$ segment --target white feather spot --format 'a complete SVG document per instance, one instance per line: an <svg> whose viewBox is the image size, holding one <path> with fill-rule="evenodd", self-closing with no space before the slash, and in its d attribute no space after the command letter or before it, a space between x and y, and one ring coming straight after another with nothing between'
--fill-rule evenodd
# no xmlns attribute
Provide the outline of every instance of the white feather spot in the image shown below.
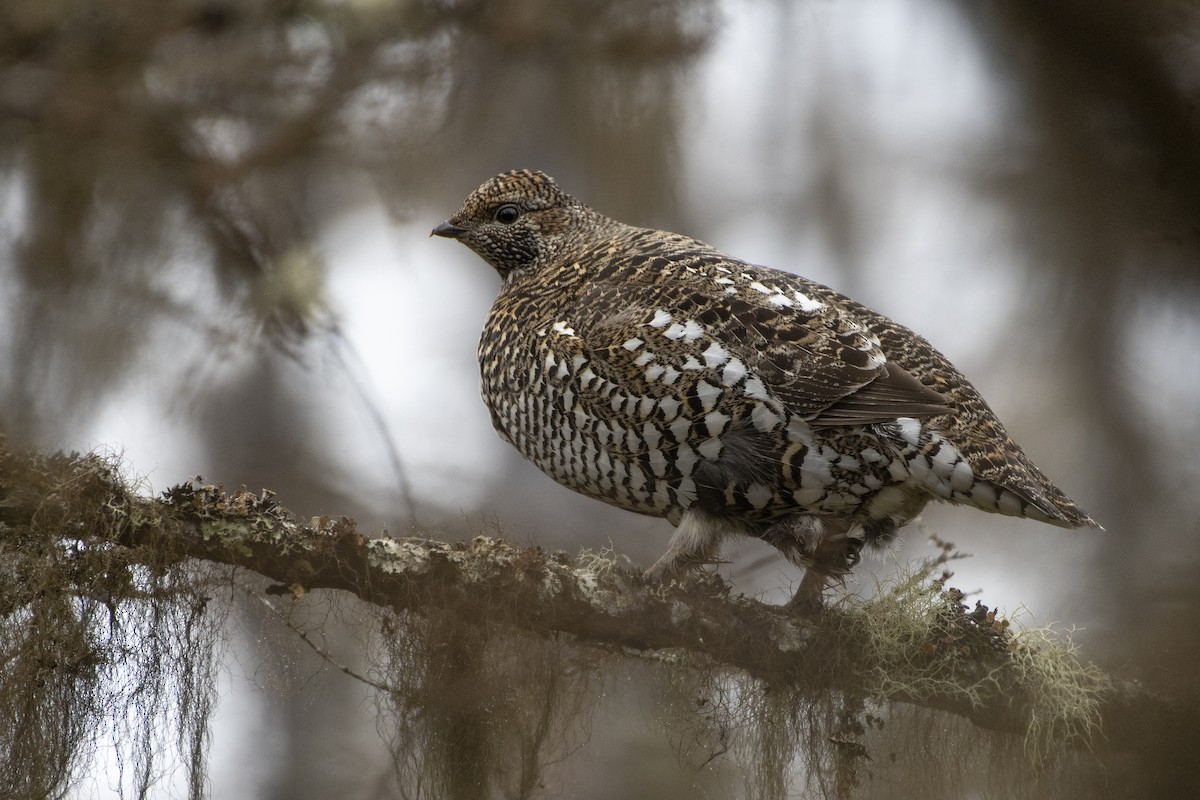
<svg viewBox="0 0 1200 800"><path fill-rule="evenodd" d="M613 462L612 479L614 485L621 486L625 482L628 472L625 463L619 459Z"/></svg>
<svg viewBox="0 0 1200 800"><path fill-rule="evenodd" d="M821 454L818 448L810 448L806 454L801 466L802 483L806 486L813 484L823 487L829 485L832 480L829 461Z"/></svg>
<svg viewBox="0 0 1200 800"><path fill-rule="evenodd" d="M719 411L713 411L705 415L703 419L704 424L710 437L716 437L722 434L731 417Z"/></svg>
<svg viewBox="0 0 1200 800"><path fill-rule="evenodd" d="M919 445L921 436L921 424L917 419L908 417L901 417L896 420L897 426L902 437L908 442L913 445Z"/></svg>
<svg viewBox="0 0 1200 800"><path fill-rule="evenodd" d="M745 377L747 373L745 365L740 359L732 358L725 366L721 374L721 382L726 386L730 387L736 385Z"/></svg>
<svg viewBox="0 0 1200 800"><path fill-rule="evenodd" d="M750 378L746 381L744 389L747 396L762 401L768 401L770 398L764 384L760 378L755 376Z"/></svg>
<svg viewBox="0 0 1200 800"><path fill-rule="evenodd" d="M647 381L655 381L664 373L666 368L661 365L656 364L648 367L645 372L645 377Z"/></svg>
<svg viewBox="0 0 1200 800"><path fill-rule="evenodd" d="M718 342L714 341L702 353L706 366L710 368L716 368L730 360L730 353Z"/></svg>
<svg viewBox="0 0 1200 800"><path fill-rule="evenodd" d="M575 330L568 325L565 321L559 321L552 324L552 329L558 333L567 336L575 336Z"/></svg>
<svg viewBox="0 0 1200 800"><path fill-rule="evenodd" d="M974 482L974 478L973 471L968 463L964 460L959 460L954 466L950 479L952 488L960 492L965 492L971 487Z"/></svg>
<svg viewBox="0 0 1200 800"><path fill-rule="evenodd" d="M635 337L625 341L622 345L623 348L631 352L642 346L646 342L639 338Z"/></svg>
<svg viewBox="0 0 1200 800"><path fill-rule="evenodd" d="M668 366L662 378L662 382L668 385L673 385L681 374L678 370L673 367Z"/></svg>
<svg viewBox="0 0 1200 800"><path fill-rule="evenodd" d="M860 455L865 462L871 464L877 464L883 462L884 458L880 452L874 448L867 448L860 451Z"/></svg>
<svg viewBox="0 0 1200 800"><path fill-rule="evenodd" d="M719 387L711 384L703 380L697 382L695 390L695 395L701 402L702 406L705 411L711 411L717 400L723 395L723 390Z"/></svg>
<svg viewBox="0 0 1200 800"><path fill-rule="evenodd" d="M809 312L815 311L824 308L825 304L810 297L797 290L793 292L793 296L802 310Z"/></svg>
<svg viewBox="0 0 1200 800"><path fill-rule="evenodd" d="M699 453L704 459L716 461L720 456L723 448L722 440L714 437L705 441L699 445L697 449Z"/></svg>
<svg viewBox="0 0 1200 800"><path fill-rule="evenodd" d="M984 508L995 508L997 503L997 493L994 487L986 483L980 482L973 487L970 494L973 503Z"/></svg>
<svg viewBox="0 0 1200 800"><path fill-rule="evenodd" d="M663 334L667 339L673 340L671 341L682 339L686 342L694 341L699 338L704 334L704 327L694 320L689 319L681 323L672 324Z"/></svg>
<svg viewBox="0 0 1200 800"><path fill-rule="evenodd" d="M640 495L646 483L646 476L642 469L632 469L629 473L629 488L631 496Z"/></svg>
<svg viewBox="0 0 1200 800"><path fill-rule="evenodd" d="M776 290L769 288L760 282L758 281L754 281L749 284L750 288L762 294L771 294L776 293Z"/></svg>
<svg viewBox="0 0 1200 800"><path fill-rule="evenodd" d="M751 420L754 426L760 431L765 433L774 431L781 422L781 417L772 411L765 405L759 404L755 405L751 413Z"/></svg>
<svg viewBox="0 0 1200 800"><path fill-rule="evenodd" d="M836 466L840 469L847 471L856 471L860 469L862 463L857 459L848 455L843 455L836 461Z"/></svg>
<svg viewBox="0 0 1200 800"><path fill-rule="evenodd" d="M819 503L824 496L824 486L802 486L792 493L792 501L797 505L803 509L809 509Z"/></svg>
<svg viewBox="0 0 1200 800"><path fill-rule="evenodd" d="M675 461L675 467L682 475L687 476L692 474L695 465L699 458L698 454L689 446L685 444L680 444L676 452Z"/></svg>
<svg viewBox="0 0 1200 800"><path fill-rule="evenodd" d="M656 452L660 451L661 434L658 428L650 422L645 422L642 427L642 440L650 451Z"/></svg>
<svg viewBox="0 0 1200 800"><path fill-rule="evenodd" d="M930 481L931 468L929 459L922 456L918 456L907 462L909 473L920 481L929 484L933 484L928 487L935 490L939 489L935 481Z"/></svg>
<svg viewBox="0 0 1200 800"><path fill-rule="evenodd" d="M687 417L680 416L670 424L669 429L676 442L683 442L687 440L689 436L691 428L691 422Z"/></svg>
<svg viewBox="0 0 1200 800"><path fill-rule="evenodd" d="M781 307L790 307L794 305L793 301L789 299L786 295L780 294L774 294L767 298L767 299L770 304Z"/></svg>
<svg viewBox="0 0 1200 800"><path fill-rule="evenodd" d="M746 498L755 509L762 509L769 503L772 498L772 492L764 485L760 483L754 483L749 487L745 493Z"/></svg>
<svg viewBox="0 0 1200 800"><path fill-rule="evenodd" d="M699 361L692 356L688 356L683 365L684 369L698 370L703 368Z"/></svg>
<svg viewBox="0 0 1200 800"><path fill-rule="evenodd" d="M932 456L933 465L938 474L946 475L950 474L956 464L962 460L961 456L955 448L939 436L935 436L940 445L938 449Z"/></svg>
<svg viewBox="0 0 1200 800"><path fill-rule="evenodd" d="M643 366L656 358L656 354L649 351L647 351L640 354L635 358L633 363L638 366Z"/></svg>
<svg viewBox="0 0 1200 800"><path fill-rule="evenodd" d="M658 401L658 407L662 412L665 420L669 421L674 419L678 413L682 405L681 401L670 397L666 397Z"/></svg>
<svg viewBox="0 0 1200 800"><path fill-rule="evenodd" d="M657 309L654 316L648 323L651 327L657 328L661 328L670 324L672 320L672 315L664 309Z"/></svg>
<svg viewBox="0 0 1200 800"><path fill-rule="evenodd" d="M725 277L715 278L714 281L716 284L725 285L730 285L734 283L732 279Z"/></svg>
<svg viewBox="0 0 1200 800"><path fill-rule="evenodd" d="M620 446L628 433L627 429L618 422L614 421L610 423L610 429L612 436L610 444L611 444L615 447Z"/></svg>
<svg viewBox="0 0 1200 800"><path fill-rule="evenodd" d="M1005 490L1000 495L996 506L1000 512L1007 515L1018 516L1022 514L1022 504L1019 498L1014 494Z"/></svg>

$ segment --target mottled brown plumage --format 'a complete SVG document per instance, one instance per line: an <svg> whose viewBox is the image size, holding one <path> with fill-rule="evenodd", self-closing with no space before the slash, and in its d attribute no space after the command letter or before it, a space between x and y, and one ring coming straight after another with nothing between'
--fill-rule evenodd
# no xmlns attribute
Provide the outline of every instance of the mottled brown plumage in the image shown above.
<svg viewBox="0 0 1200 800"><path fill-rule="evenodd" d="M503 282L479 344L483 396L499 434L553 478L572 489L635 512L665 517L678 527L667 552L650 571L659 578L715 560L721 538L731 532L761 537L809 570L799 596L811 603L829 576L853 566L861 541L882 538L915 517L929 500L943 500L1071 528L1096 523L1049 481L1012 440L979 394L948 360L914 332L826 287L791 274L739 261L687 236L625 225L586 207L541 172L514 171L486 181L435 233L464 242L497 270Z"/></svg>

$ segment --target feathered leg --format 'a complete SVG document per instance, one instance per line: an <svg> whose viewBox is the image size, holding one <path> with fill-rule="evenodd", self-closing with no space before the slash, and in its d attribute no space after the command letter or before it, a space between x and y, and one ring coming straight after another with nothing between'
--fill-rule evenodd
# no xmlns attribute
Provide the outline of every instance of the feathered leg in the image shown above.
<svg viewBox="0 0 1200 800"><path fill-rule="evenodd" d="M793 563L806 570L800 585L787 605L803 614L814 614L823 609L823 592L831 585L842 578L858 561L863 542L862 530L848 520L803 516L775 524L757 535L777 548Z"/></svg>
<svg viewBox="0 0 1200 800"><path fill-rule="evenodd" d="M691 509L685 512L670 541L666 552L645 574L653 580L662 580L696 571L708 564L716 563L721 542L731 529L729 520L709 515L697 510Z"/></svg>

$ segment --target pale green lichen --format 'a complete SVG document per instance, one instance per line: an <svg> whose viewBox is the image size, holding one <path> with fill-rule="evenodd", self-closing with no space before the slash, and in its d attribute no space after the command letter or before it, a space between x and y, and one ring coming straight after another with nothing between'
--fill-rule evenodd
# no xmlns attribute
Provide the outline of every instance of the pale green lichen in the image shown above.
<svg viewBox="0 0 1200 800"><path fill-rule="evenodd" d="M205 519L200 522L200 530L202 538L206 541L216 541L229 549L247 557L251 555L251 550L247 543L248 539L252 538L255 530L252 524L244 520L216 519Z"/></svg>
<svg viewBox="0 0 1200 800"><path fill-rule="evenodd" d="M1067 635L1048 625L1023 630L1015 635L1012 653L1012 664L1018 680L1030 697L1031 716L1024 740L1026 754L1034 761L1043 761L1067 743L1089 741L1100 732L1100 699L1112 689L1111 680L1096 665L1080 663L1078 647Z"/></svg>
<svg viewBox="0 0 1200 800"><path fill-rule="evenodd" d="M614 549L611 543L597 551L586 548L581 549L575 561L578 573L591 575L596 579L612 574L617 569L617 563L613 557Z"/></svg>
<svg viewBox="0 0 1200 800"><path fill-rule="evenodd" d="M842 600L843 624L851 626L874 666L867 673L868 694L880 702L898 699L955 698L977 708L995 702L996 696L1020 694L1031 711L1024 737L1025 753L1038 763L1082 742L1086 743L1100 728L1100 700L1112 687L1104 673L1094 665L1081 663L1077 647L1067 634L1048 626L1025 629L1014 633L1009 619L979 603L969 611L960 592L944 588L945 577L932 579L927 567L903 573L868 600L853 595ZM991 662L991 668L974 670L960 668L964 663L974 667Z"/></svg>
<svg viewBox="0 0 1200 800"><path fill-rule="evenodd" d="M272 492L265 490L258 494L243 489L230 493L225 492L223 484L206 484L198 477L191 481L176 485L163 492L163 504L183 515L199 521L202 535L206 541L216 541L242 554L249 554L248 544L265 543L283 554L310 549L311 544L305 530L291 519L290 514L278 504Z"/></svg>
<svg viewBox="0 0 1200 800"><path fill-rule="evenodd" d="M574 581L574 587L579 594L586 598L593 597L599 593L600 582L597 574L591 570L582 568L580 569L571 570L570 574ZM555 581L557 584L557 577Z"/></svg>
<svg viewBox="0 0 1200 800"><path fill-rule="evenodd" d="M614 614L627 612L636 608L639 602L636 594L626 581L620 579L620 566L613 556L614 550L610 544L596 551L584 547L577 555L569 572L570 579L577 594L586 602Z"/></svg>
<svg viewBox="0 0 1200 800"><path fill-rule="evenodd" d="M383 573L396 575L407 573L421 575L428 573L432 566L432 552L434 548L444 550L447 546L443 543L427 540L379 538L368 541L365 547L368 565L373 569Z"/></svg>

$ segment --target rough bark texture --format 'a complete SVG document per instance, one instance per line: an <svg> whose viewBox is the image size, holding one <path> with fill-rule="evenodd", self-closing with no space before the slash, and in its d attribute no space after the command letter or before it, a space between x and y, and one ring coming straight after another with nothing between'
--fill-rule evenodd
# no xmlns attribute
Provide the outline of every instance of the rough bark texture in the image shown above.
<svg viewBox="0 0 1200 800"><path fill-rule="evenodd" d="M870 603L835 608L812 620L734 593L716 576L685 586L660 586L603 558L552 553L481 536L466 542L367 537L348 519L319 518L302 525L267 493L225 492L218 486L187 482L154 499L136 495L108 462L98 456L38 456L8 452L0 439L0 540L38 536L81 543L81 553L102 547L110 574L114 547L126 550L122 563L160 566L183 559L201 559L250 569L276 582L268 591L297 593L318 588L346 591L369 603L406 611L452 613L467 624L498 623L545 635L570 634L579 644L615 648L631 654L741 671L770 685L814 691L841 690L887 702L907 702L961 716L982 728L1028 737L1039 719L1056 745L1134 752L1154 760L1170 758L1198 718L1194 706L1155 695L1137 685L1114 683L1094 668L1081 668L1084 695L1095 699L1089 711L1067 721L1041 712L1045 688L1029 682L1044 680L1027 668L1031 648L983 606L968 609L954 590L936 589L936 611L901 653L881 651L869 635L873 614L884 613ZM0 615L12 614L24 604L18 564L1 567ZM98 585L81 556L79 585ZM123 583L108 573L103 584L118 595Z"/></svg>

